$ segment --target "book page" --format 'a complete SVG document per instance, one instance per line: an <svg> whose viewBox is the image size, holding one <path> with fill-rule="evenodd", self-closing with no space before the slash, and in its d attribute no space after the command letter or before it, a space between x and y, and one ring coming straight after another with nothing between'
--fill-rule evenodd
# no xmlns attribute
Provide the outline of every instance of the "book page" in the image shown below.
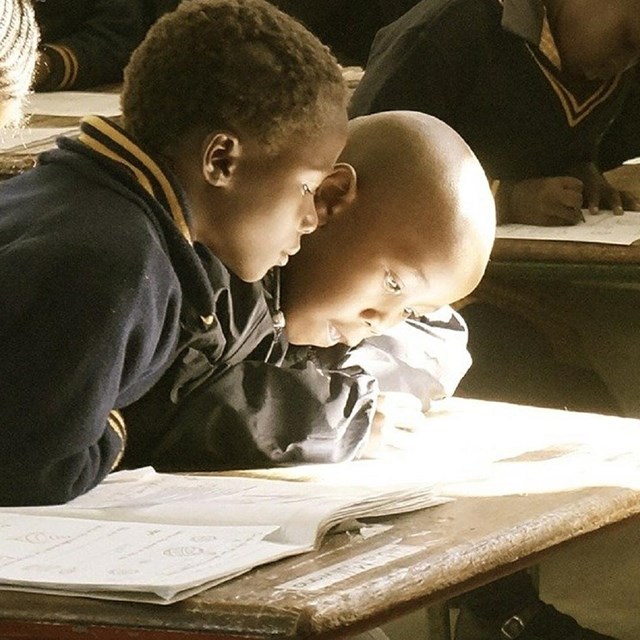
<svg viewBox="0 0 640 640"><path fill-rule="evenodd" d="M228 476L160 474L149 468L113 473L94 489L64 505L0 509L0 584L16 589L148 602L172 602L265 563L313 549L332 525L351 522L360 517L406 512L439 503L429 485L389 489L330 485Z"/></svg>
<svg viewBox="0 0 640 640"><path fill-rule="evenodd" d="M300 546L275 544L264 539L278 527L241 527L181 526L127 522L117 522L11 514L3 514L0 532L2 539L2 551L0 557L0 582L23 587L36 586L52 591L84 595L86 591L105 592L131 592L129 599L138 599L134 592L147 592L158 596L157 601L167 603L173 601L185 590L192 592L194 587L217 582L236 576L260 564L307 550Z"/></svg>
<svg viewBox="0 0 640 640"><path fill-rule="evenodd" d="M0 510L29 514L125 521L224 526L278 526L270 537L270 541L313 548L331 526L350 518L401 512L435 504L432 487L429 483L398 489L394 488L316 484L231 476L162 474L146 469L113 473L93 490L64 505L45 507L25 507Z"/></svg>
<svg viewBox="0 0 640 640"><path fill-rule="evenodd" d="M610 211L602 211L596 214L591 214L587 210L583 210L585 221L571 226L555 226L551 227L519 224L514 223L499 225L496 230L496 238L504 238L536 240L549 240L583 242L624 245L628 246L640 238L640 212L629 211L620 216L615 215Z"/></svg>

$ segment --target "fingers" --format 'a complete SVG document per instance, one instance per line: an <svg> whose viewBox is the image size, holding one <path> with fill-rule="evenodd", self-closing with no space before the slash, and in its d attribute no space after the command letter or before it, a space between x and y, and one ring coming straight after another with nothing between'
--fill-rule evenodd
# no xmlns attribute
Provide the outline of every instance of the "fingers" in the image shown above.
<svg viewBox="0 0 640 640"><path fill-rule="evenodd" d="M622 203L620 192L612 189L609 200L609 206L612 212L616 215L621 215L624 213L624 209Z"/></svg>
<svg viewBox="0 0 640 640"><path fill-rule="evenodd" d="M551 226L565 226L574 225L585 219L582 212L583 196L583 182L576 178L569 176L562 176L560 177L547 179L546 183L548 196L547 215L544 224Z"/></svg>
<svg viewBox="0 0 640 640"><path fill-rule="evenodd" d="M544 224L547 226L569 226L574 225L585 220L581 207L576 208L559 206L545 217Z"/></svg>
<svg viewBox="0 0 640 640"><path fill-rule="evenodd" d="M574 210L581 209L583 201L583 197L582 190L576 190L572 188L563 188L560 193L559 197L560 203L566 207Z"/></svg>
<svg viewBox="0 0 640 640"><path fill-rule="evenodd" d="M609 184L605 183L602 190L601 202L603 206L611 210L616 215L622 215L624 211L620 192Z"/></svg>
<svg viewBox="0 0 640 640"><path fill-rule="evenodd" d="M619 193L622 205L625 211L640 211L640 199L633 194L629 192L625 191L620 191Z"/></svg>
<svg viewBox="0 0 640 640"><path fill-rule="evenodd" d="M415 443L415 432L424 428L428 420L423 412L421 401L411 394L399 392L388 392L378 396L377 406L368 442L361 453L361 457L366 458L380 457L387 450L409 450Z"/></svg>
<svg viewBox="0 0 640 640"><path fill-rule="evenodd" d="M423 428L427 420L423 412L422 404L419 398L411 394L402 392L387 392L378 396L377 412L385 417L385 427L387 432L398 429L410 432Z"/></svg>
<svg viewBox="0 0 640 640"><path fill-rule="evenodd" d="M557 179L558 186L563 189L569 191L573 191L577 193L580 197L580 205L582 202L582 196L584 184L582 180L571 176L562 176ZM550 179L551 182L553 179Z"/></svg>

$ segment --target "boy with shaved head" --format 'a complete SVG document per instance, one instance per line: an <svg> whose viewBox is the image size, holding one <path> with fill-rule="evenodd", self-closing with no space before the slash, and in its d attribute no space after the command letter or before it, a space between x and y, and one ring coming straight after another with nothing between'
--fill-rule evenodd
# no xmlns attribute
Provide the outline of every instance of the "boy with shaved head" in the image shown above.
<svg viewBox="0 0 640 640"><path fill-rule="evenodd" d="M334 341L354 345L395 325L405 319L425 316L462 298L475 288L485 268L492 242L493 228L485 176L464 142L455 132L438 120L413 112L396 112L355 119L350 122L349 141L334 172L325 179L316 193L316 204L320 219L325 222L313 236L305 240L303 250L283 273L282 305L288 325L287 334L290 342L326 346Z"/></svg>

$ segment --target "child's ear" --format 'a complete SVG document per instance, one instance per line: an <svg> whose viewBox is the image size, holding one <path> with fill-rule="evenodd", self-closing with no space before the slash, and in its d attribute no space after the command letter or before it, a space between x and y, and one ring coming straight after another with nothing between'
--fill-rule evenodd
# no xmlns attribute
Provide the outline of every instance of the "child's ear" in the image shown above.
<svg viewBox="0 0 640 640"><path fill-rule="evenodd" d="M314 201L319 221L319 226L326 224L330 217L338 215L349 208L356 198L357 190L357 177L355 169L350 164L340 163L335 165L332 171L324 179L316 191Z"/></svg>
<svg viewBox="0 0 640 640"><path fill-rule="evenodd" d="M204 151L202 155L202 173L204 178L207 183L213 186L226 186L229 182L233 174L240 151L240 144L238 138L229 133L217 132L207 137L204 142Z"/></svg>

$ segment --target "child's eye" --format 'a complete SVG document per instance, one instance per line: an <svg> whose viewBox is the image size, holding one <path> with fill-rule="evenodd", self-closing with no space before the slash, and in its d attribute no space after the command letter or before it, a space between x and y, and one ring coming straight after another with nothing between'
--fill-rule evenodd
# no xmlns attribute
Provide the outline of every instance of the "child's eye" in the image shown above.
<svg viewBox="0 0 640 640"><path fill-rule="evenodd" d="M386 292L395 295L399 295L403 289L403 285L399 278L389 270L385 270L385 273L383 285Z"/></svg>
<svg viewBox="0 0 640 640"><path fill-rule="evenodd" d="M301 186L302 195L304 196L309 195L313 196L314 194L312 190L307 183L303 183Z"/></svg>

